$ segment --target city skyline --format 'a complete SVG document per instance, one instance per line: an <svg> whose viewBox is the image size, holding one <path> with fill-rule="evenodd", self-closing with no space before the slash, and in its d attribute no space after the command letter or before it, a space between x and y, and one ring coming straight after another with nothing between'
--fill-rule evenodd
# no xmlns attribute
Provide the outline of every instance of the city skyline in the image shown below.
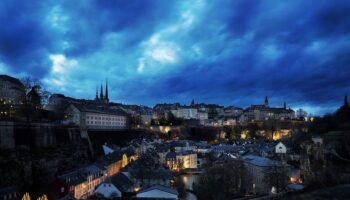
<svg viewBox="0 0 350 200"><path fill-rule="evenodd" d="M189 104L193 98L198 102L213 103L243 107L262 103L265 96L269 96L271 105L282 107L284 101L294 109L302 108L312 114L322 114L335 111L342 103L344 95L349 94L350 69L347 65L349 61L350 45L350 17L347 13L350 7L350 3L343 1L320 1L316 3L303 1L283 2L258 1L253 3L245 1L223 1L213 2L198 0L168 3L163 1L127 1L91 1L76 2L65 1L58 3L54 1L31 3L23 1L3 1L0 5L0 21L3 25L0 29L0 74L8 74L16 77L31 76L40 80L51 93L59 93L77 98L93 99L101 81L108 79L109 95L111 101L134 104L152 105L165 102L177 102Z"/></svg>

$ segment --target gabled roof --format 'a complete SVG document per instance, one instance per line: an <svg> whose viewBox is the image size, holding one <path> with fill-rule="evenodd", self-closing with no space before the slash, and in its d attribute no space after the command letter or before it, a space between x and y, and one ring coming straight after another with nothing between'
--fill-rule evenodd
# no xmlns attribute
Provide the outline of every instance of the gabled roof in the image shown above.
<svg viewBox="0 0 350 200"><path fill-rule="evenodd" d="M99 173L103 171L103 169L98 166L94 164L92 164L87 166L86 166L81 169L82 172L86 174L92 174Z"/></svg>
<svg viewBox="0 0 350 200"><path fill-rule="evenodd" d="M78 185L86 181L86 177L85 179L78 171L72 171L74 172L70 172L62 175L57 178L66 184L64 185L70 186L74 185Z"/></svg>
<svg viewBox="0 0 350 200"><path fill-rule="evenodd" d="M107 155L114 152L114 150L105 144L106 145L102 145L103 151L105 155Z"/></svg>
<svg viewBox="0 0 350 200"><path fill-rule="evenodd" d="M135 155L135 152L133 148L131 147L127 147L129 148L124 148L119 150L113 151L114 152L108 154L104 156L104 161L110 164L111 163L119 161L122 159L123 154L125 154L129 157L130 156Z"/></svg>
<svg viewBox="0 0 350 200"><path fill-rule="evenodd" d="M90 105L74 104L70 104L79 110L81 112L87 112L103 114L115 115L119 115L126 116L127 114L126 112L121 109L117 108L113 109L108 109L103 107L99 107L94 105Z"/></svg>
<svg viewBox="0 0 350 200"><path fill-rule="evenodd" d="M121 192L125 192L130 188L133 186L133 182L124 174L122 173L118 173L106 179L105 183L110 183L117 187Z"/></svg>
<svg viewBox="0 0 350 200"><path fill-rule="evenodd" d="M177 195L178 195L178 194L177 190L176 190L172 188L161 185L154 185L150 187L145 189L138 192L138 194L143 193L154 190L158 190L172 194Z"/></svg>
<svg viewBox="0 0 350 200"><path fill-rule="evenodd" d="M87 175L99 173L102 173L104 169L95 164L91 164L81 168L67 173L62 175L58 176L58 179L65 183L68 186L77 185L82 183L86 181L87 179L86 180Z"/></svg>
<svg viewBox="0 0 350 200"><path fill-rule="evenodd" d="M275 166L280 167L282 166L282 162L281 161L273 160L270 159L265 157L256 156L252 155L247 155L249 156L243 156L242 159L245 162L256 166L263 167L271 167Z"/></svg>

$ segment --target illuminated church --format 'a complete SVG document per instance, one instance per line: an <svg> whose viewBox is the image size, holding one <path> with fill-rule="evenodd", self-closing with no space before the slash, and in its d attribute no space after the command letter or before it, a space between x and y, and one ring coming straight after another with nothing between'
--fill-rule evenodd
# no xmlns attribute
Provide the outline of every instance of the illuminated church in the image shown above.
<svg viewBox="0 0 350 200"><path fill-rule="evenodd" d="M96 95L95 100L96 102L108 104L109 103L108 90L108 84L106 80L105 91L105 96L103 93L103 87L101 82L100 93L98 97L98 87L96 90Z"/></svg>

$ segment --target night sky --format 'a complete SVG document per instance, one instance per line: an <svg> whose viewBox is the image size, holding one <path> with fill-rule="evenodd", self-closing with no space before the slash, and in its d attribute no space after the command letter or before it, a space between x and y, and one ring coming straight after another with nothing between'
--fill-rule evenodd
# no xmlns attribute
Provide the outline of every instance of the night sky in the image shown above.
<svg viewBox="0 0 350 200"><path fill-rule="evenodd" d="M319 0L315 1L297 0L284 1L276 0L256 1L250 0L84 0L80 1L74 0L59 1L55 0L36 1L0 0L0 72L18 77L31 76L40 79L49 91L79 98L94 98L97 87L108 78L110 99L117 102L151 105L160 102L179 102L189 104L193 97L196 102L203 102L246 107L252 104L262 103L265 96L269 96L271 105L282 106L284 101L293 108L303 108L314 114L323 114L334 110L341 105L344 95L350 93L350 0Z"/></svg>

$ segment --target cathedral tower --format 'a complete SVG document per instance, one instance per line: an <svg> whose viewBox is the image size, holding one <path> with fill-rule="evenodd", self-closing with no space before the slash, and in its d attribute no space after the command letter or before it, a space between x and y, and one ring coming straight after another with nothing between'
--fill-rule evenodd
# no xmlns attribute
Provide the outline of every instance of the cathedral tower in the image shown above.
<svg viewBox="0 0 350 200"><path fill-rule="evenodd" d="M264 102L265 107L269 107L268 97L266 95L265 98L265 104Z"/></svg>
<svg viewBox="0 0 350 200"><path fill-rule="evenodd" d="M96 93L95 100L96 100L100 99L98 97L98 87L96 87Z"/></svg>
<svg viewBox="0 0 350 200"><path fill-rule="evenodd" d="M108 83L106 79L106 83L105 94L105 102L108 103L109 102L108 91Z"/></svg>
<svg viewBox="0 0 350 200"><path fill-rule="evenodd" d="M104 98L103 94L103 90L102 83L101 81L100 94L100 100L103 100L103 96Z"/></svg>

